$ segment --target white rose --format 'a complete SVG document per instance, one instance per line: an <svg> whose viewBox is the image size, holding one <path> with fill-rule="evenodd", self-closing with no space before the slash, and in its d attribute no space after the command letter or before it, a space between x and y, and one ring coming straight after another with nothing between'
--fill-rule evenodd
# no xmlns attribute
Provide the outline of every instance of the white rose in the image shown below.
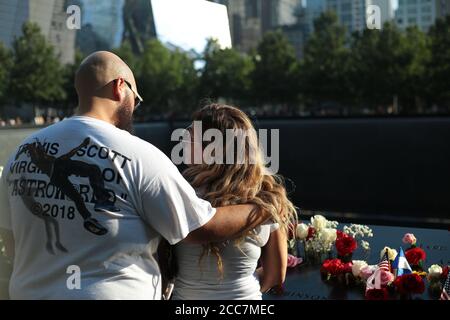
<svg viewBox="0 0 450 320"><path fill-rule="evenodd" d="M311 218L311 223L317 231L319 231L324 228L326 227L327 223L327 219L321 215L315 215L315 216Z"/></svg>
<svg viewBox="0 0 450 320"><path fill-rule="evenodd" d="M354 260L353 263L352 268L352 272L355 277L359 277L360 273L361 273L361 269L369 265L364 261L360 260Z"/></svg>
<svg viewBox="0 0 450 320"><path fill-rule="evenodd" d="M322 238L325 242L330 243L331 243L335 241L337 236L336 231L336 229L329 228L325 228L322 230L321 231Z"/></svg>
<svg viewBox="0 0 450 320"><path fill-rule="evenodd" d="M298 239L303 240L307 238L308 232L308 226L306 224L302 223L300 224L298 224L296 230L296 235Z"/></svg>
<svg viewBox="0 0 450 320"><path fill-rule="evenodd" d="M442 269L439 265L435 264L433 264L433 266L432 264L428 270L428 273L431 275L438 275L442 274L443 270Z"/></svg>
<svg viewBox="0 0 450 320"><path fill-rule="evenodd" d="M397 251L394 249L388 247L385 247L381 250L380 254L380 258L382 259L386 251L387 249L388 251L388 259L390 260L394 260L397 255Z"/></svg>

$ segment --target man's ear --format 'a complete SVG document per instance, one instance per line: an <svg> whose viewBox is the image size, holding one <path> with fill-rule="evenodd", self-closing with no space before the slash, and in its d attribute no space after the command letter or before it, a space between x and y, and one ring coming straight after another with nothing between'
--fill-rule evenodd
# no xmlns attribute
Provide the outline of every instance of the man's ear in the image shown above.
<svg viewBox="0 0 450 320"><path fill-rule="evenodd" d="M117 101L121 101L125 93L124 90L125 90L124 87L125 83L123 78L119 78L113 81L113 96L116 102Z"/></svg>

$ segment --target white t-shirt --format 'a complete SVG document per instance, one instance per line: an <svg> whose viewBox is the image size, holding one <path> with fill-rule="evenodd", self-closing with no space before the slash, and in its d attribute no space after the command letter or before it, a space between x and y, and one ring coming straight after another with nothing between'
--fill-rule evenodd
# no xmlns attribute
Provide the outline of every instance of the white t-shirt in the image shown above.
<svg viewBox="0 0 450 320"><path fill-rule="evenodd" d="M193 231L207 223L215 213L209 202L200 199L168 158L154 146L110 124L93 118L76 116L41 130L24 141L11 158L3 171L0 196L1 205L0 228L12 230L15 241L15 255L13 273L10 282L10 295L12 299L161 299L161 276L157 261L156 252L161 236L174 245Z"/></svg>
<svg viewBox="0 0 450 320"><path fill-rule="evenodd" d="M200 257L203 251L203 246L199 245L182 242L178 243L175 247L175 253L178 265L178 274L175 282L175 286L173 296L173 300L262 300L262 295L260 289L260 285L255 273L261 253L261 248L264 247L269 239L271 233L279 228L278 224L263 224L254 229L254 236L248 236L237 247L234 241L229 241L218 244L219 249L223 264L223 273L222 278L217 265L217 257L213 254L205 254L200 262Z"/></svg>

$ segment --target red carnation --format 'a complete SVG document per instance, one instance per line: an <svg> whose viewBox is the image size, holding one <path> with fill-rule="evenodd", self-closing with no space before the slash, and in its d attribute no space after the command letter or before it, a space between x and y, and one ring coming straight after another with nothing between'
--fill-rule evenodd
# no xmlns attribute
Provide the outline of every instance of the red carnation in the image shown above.
<svg viewBox="0 0 450 320"><path fill-rule="evenodd" d="M420 261L424 261L426 258L426 254L424 250L420 248L416 247L412 248L411 248L405 251L405 255L407 260L409 263L410 264L414 266L419 265Z"/></svg>
<svg viewBox="0 0 450 320"><path fill-rule="evenodd" d="M351 262L346 262L348 263L343 263L342 269L342 273L352 273L352 267L353 263Z"/></svg>
<svg viewBox="0 0 450 320"><path fill-rule="evenodd" d="M333 276L343 273L345 266L340 259L328 259L323 262L321 269L321 273L329 274Z"/></svg>
<svg viewBox="0 0 450 320"><path fill-rule="evenodd" d="M336 230L337 238L338 239L342 238L343 237L348 235L343 232L338 230Z"/></svg>
<svg viewBox="0 0 450 320"><path fill-rule="evenodd" d="M389 296L389 294L387 288L383 288L379 289L368 289L365 296L367 300L388 300Z"/></svg>
<svg viewBox="0 0 450 320"><path fill-rule="evenodd" d="M422 279L418 274L412 273L413 274L408 274L397 277L394 282L394 285L400 294L411 294L416 293L420 294L424 292L425 288L425 287L424 283Z"/></svg>
<svg viewBox="0 0 450 320"><path fill-rule="evenodd" d="M357 247L357 243L355 239L353 237L339 231L337 231L337 238L335 243L338 255L342 257L351 254Z"/></svg>
<svg viewBox="0 0 450 320"><path fill-rule="evenodd" d="M306 242L307 241L312 238L313 238L316 232L315 228L311 227L309 227L308 230L308 234L306 238Z"/></svg>

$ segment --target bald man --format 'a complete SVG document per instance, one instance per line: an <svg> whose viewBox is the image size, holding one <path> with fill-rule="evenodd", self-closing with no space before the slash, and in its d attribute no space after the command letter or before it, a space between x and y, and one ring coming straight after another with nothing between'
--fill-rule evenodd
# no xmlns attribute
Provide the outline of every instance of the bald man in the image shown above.
<svg viewBox="0 0 450 320"><path fill-rule="evenodd" d="M213 208L210 203L197 197L194 190L183 178L171 161L156 147L130 134L133 110L142 102L132 71L118 56L108 52L96 52L86 58L81 64L76 74L75 85L79 100L78 114L37 132L25 140L11 157L4 170L0 186L0 232L5 244L7 255L13 259L13 272L10 282L10 297L17 299L161 299L161 275L157 261L157 247L163 237L172 245L182 241L194 243L216 242L234 238L264 222L269 218L268 214L258 213L254 206L247 205Z"/></svg>

